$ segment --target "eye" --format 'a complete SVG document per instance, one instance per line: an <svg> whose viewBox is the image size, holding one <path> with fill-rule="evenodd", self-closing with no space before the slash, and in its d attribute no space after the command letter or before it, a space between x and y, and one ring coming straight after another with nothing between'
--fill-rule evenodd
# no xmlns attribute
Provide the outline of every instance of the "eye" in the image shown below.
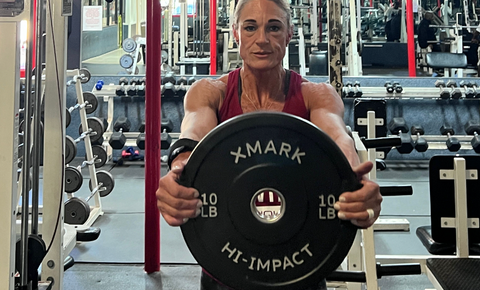
<svg viewBox="0 0 480 290"><path fill-rule="evenodd" d="M269 29L270 31L277 32L281 29L279 26L270 26Z"/></svg>
<svg viewBox="0 0 480 290"><path fill-rule="evenodd" d="M255 30L255 27L251 25L249 26L245 26L244 28L247 32L251 32Z"/></svg>

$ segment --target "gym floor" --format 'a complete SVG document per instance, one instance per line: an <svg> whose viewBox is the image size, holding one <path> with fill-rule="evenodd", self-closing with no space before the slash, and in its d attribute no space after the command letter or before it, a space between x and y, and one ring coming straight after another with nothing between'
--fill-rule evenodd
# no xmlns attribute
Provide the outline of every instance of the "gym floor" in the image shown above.
<svg viewBox="0 0 480 290"><path fill-rule="evenodd" d="M176 290L200 289L199 284L201 270L191 255L184 242L179 228L171 227L161 220L161 272L148 275L143 271L144 249L144 167L138 163L129 165L117 166L108 163L103 169L109 170L115 178L115 190L109 195L101 200L105 214L98 219L94 226L101 228L101 234L97 241L77 244L71 254L75 261L75 265L64 273L64 289L74 290L93 289L131 289L146 290L153 289ZM379 185L412 184L414 191L413 196L397 197L385 197L382 206L381 218L398 218L407 219L410 223L410 232L375 232L375 246L377 255L427 255L428 253L416 236L415 231L417 227L430 224L430 217L428 175L428 162L411 162L390 161L386 170L377 173ZM413 276L385 277L379 280L379 284L383 290L400 290L433 288L426 275ZM87 180L76 196L84 197L88 195ZM162 166L162 175L166 173L166 168Z"/></svg>
<svg viewBox="0 0 480 290"><path fill-rule="evenodd" d="M74 290L93 289L133 289L198 290L201 270L185 245L179 228L170 227L161 219L161 272L147 275L143 270L144 252L144 189L145 171L142 163L132 163L119 166L108 164L101 169L110 171L115 179L115 188L110 195L101 200L105 214L98 219L94 225L101 228L101 234L98 240L86 243L78 243L70 255L75 259L75 265L64 273L64 289ZM428 162L418 162L389 161L387 170L377 173L379 185L410 184L414 187L414 195L405 197L386 197L382 205L381 218L398 218L407 219L410 223L410 232L375 232L375 243L376 253L380 255L424 255L429 254L414 233L417 227L430 224L430 217L428 175ZM124 51L120 49L85 61L83 65L95 75L122 75L127 74L117 63ZM426 275L412 276L385 277L379 280L379 286L385 290L401 290L433 288ZM364 69L364 75L399 76L408 76L408 70ZM86 180L82 188L75 195L84 198L89 194ZM139 64L140 74L144 73L145 67L142 60ZM166 173L166 168L162 166L162 175ZM84 170L85 178L89 178L86 170Z"/></svg>

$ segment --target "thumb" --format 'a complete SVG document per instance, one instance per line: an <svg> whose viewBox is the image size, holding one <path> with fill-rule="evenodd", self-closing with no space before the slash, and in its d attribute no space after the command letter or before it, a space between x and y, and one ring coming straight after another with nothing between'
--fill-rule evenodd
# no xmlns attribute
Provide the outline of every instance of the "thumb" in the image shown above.
<svg viewBox="0 0 480 290"><path fill-rule="evenodd" d="M181 174L184 168L187 163L187 159L179 161L173 163L171 171L176 174Z"/></svg>
<svg viewBox="0 0 480 290"><path fill-rule="evenodd" d="M366 174L370 172L373 168L373 164L371 161L367 161L365 162L364 162L354 168L353 169L359 179L360 179Z"/></svg>

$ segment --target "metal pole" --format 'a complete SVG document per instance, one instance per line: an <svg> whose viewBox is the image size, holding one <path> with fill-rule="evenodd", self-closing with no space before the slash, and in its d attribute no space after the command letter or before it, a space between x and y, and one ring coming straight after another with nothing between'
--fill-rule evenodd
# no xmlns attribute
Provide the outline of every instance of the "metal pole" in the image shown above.
<svg viewBox="0 0 480 290"><path fill-rule="evenodd" d="M407 0L406 3L406 16L407 24L406 22L407 28L407 44L408 54L409 72L409 76L411 77L415 77L416 75L416 67L415 52L414 29L414 25L413 4L413 0Z"/></svg>
<svg viewBox="0 0 480 290"><path fill-rule="evenodd" d="M215 0L210 0L210 5L209 7L210 13L209 17L210 21L210 75L216 75L217 58L216 43L216 17L217 1Z"/></svg>
<svg viewBox="0 0 480 290"><path fill-rule="evenodd" d="M22 219L20 253L20 259L21 263L20 272L20 287L25 287L28 283L28 277L27 273L28 265L28 238L29 216L29 198L30 178L31 156L30 152L31 146L31 123L32 109L31 111L32 97L31 91L32 85L32 70L33 48L33 33L35 25L34 14L35 0L30 0L30 21L28 21L26 54L25 73L24 115L24 138L22 170Z"/></svg>
<svg viewBox="0 0 480 290"><path fill-rule="evenodd" d="M44 46L42 25L45 21L44 6L44 1L37 1L36 14L36 47L35 54L36 58L35 92L34 122L33 135L34 137L32 153L33 168L32 175L32 220L31 233L37 236L38 232L39 197L39 180L42 148L41 143L43 139L40 124L43 95L42 80L42 66L44 62L43 56L44 52Z"/></svg>
<svg viewBox="0 0 480 290"><path fill-rule="evenodd" d="M156 206L156 192L158 185L160 174L160 152L161 154L160 140L161 100L157 96L156 92L161 91L161 33L157 33L161 30L161 8L160 1L156 0L147 0L147 22L146 26L147 32L148 62L146 65L146 76L147 80L146 84L145 115L146 122L145 175L145 265L144 269L147 273L158 272L160 269L160 229L159 212Z"/></svg>

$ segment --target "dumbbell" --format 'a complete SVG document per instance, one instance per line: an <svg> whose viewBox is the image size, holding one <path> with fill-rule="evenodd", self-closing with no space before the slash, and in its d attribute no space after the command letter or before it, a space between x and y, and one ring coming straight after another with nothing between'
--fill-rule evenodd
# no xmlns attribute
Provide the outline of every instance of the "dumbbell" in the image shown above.
<svg viewBox="0 0 480 290"><path fill-rule="evenodd" d="M441 134L447 136L447 139L446 144L449 151L454 152L458 151L461 147L460 141L455 137L452 137L455 133L453 128L449 125L448 124L444 124L440 129Z"/></svg>
<svg viewBox="0 0 480 290"><path fill-rule="evenodd" d="M440 89L440 98L443 99L449 99L450 97L450 92L446 90L445 82L442 80L437 80L435 83L435 87L439 87Z"/></svg>
<svg viewBox="0 0 480 290"><path fill-rule="evenodd" d="M95 89L100 91L101 90L102 90L104 83L102 80L101 80L97 81L97 82L95 86Z"/></svg>
<svg viewBox="0 0 480 290"><path fill-rule="evenodd" d="M77 103L76 105L71 107L66 110L66 127L68 127L71 121L71 112L72 112L77 109L85 108L85 110L86 114L90 114L94 112L97 109L98 105L98 100L96 96L96 95L91 92L83 92L83 96L84 102L83 104L79 104Z"/></svg>
<svg viewBox="0 0 480 290"><path fill-rule="evenodd" d="M457 88L457 84L455 81L451 80L449 80L446 84L446 86L450 88L450 97L454 99L460 99L462 96L462 94L459 88Z"/></svg>
<svg viewBox="0 0 480 290"><path fill-rule="evenodd" d="M403 88L398 81L396 81L392 83L392 85L394 89L395 92L397 93L401 93L403 92Z"/></svg>
<svg viewBox="0 0 480 290"><path fill-rule="evenodd" d="M145 129L145 121L144 119L139 127L139 131L140 133L138 136L136 141L137 147L143 150L145 147L145 133L144 135ZM161 121L161 132L166 132L168 133L173 131L173 123L171 119L167 118L162 118ZM171 144L171 137L164 135L164 142L163 146L166 147L169 139ZM170 146L168 143L168 147Z"/></svg>
<svg viewBox="0 0 480 290"><path fill-rule="evenodd" d="M169 149L172 142L172 139L169 133L165 130L163 130L160 137L161 137L161 149L164 150Z"/></svg>
<svg viewBox="0 0 480 290"><path fill-rule="evenodd" d="M164 77L163 77L161 81L162 85L164 85L168 83L175 84L176 84L176 81L174 73L170 72L169 72L167 73L166 73Z"/></svg>
<svg viewBox="0 0 480 290"><path fill-rule="evenodd" d="M187 84L187 85L191 85L196 81L195 76L194 78L193 76L189 78Z"/></svg>
<svg viewBox="0 0 480 290"><path fill-rule="evenodd" d="M139 80L137 84L138 85L137 90L137 95L140 96L145 96L145 88L146 78L144 77L140 79Z"/></svg>
<svg viewBox="0 0 480 290"><path fill-rule="evenodd" d="M133 77L130 81L130 85L126 88L126 92L128 96L133 96L137 95L137 86L139 83L139 79L135 77Z"/></svg>
<svg viewBox="0 0 480 290"><path fill-rule="evenodd" d="M126 138L124 134L122 133L131 131L130 130L131 124L127 117L119 117L114 124L113 128L115 132L113 132L110 138L109 142L110 146L114 149L122 149L124 146L126 142Z"/></svg>
<svg viewBox="0 0 480 290"><path fill-rule="evenodd" d="M390 81L386 81L384 85L386 89L387 93L393 93L395 91L394 87Z"/></svg>
<svg viewBox="0 0 480 290"><path fill-rule="evenodd" d="M402 154L408 154L412 152L415 146L414 142L411 135L407 133L409 130L403 117L394 117L389 124L389 129L392 134L397 135L401 138L401 144L400 146L396 146L397 151Z"/></svg>
<svg viewBox="0 0 480 290"><path fill-rule="evenodd" d="M177 78L176 85L187 85L188 81L186 78L186 77L183 76L181 77L178 79Z"/></svg>
<svg viewBox="0 0 480 290"><path fill-rule="evenodd" d="M164 150L169 149L172 141L172 139L169 133L165 130L164 129L160 136L161 138L161 149ZM146 149L145 148L145 133L140 133L137 138L136 143L138 148L142 150Z"/></svg>
<svg viewBox="0 0 480 290"><path fill-rule="evenodd" d="M348 82L345 82L344 86L345 92L345 96L348 97L354 97L355 93L353 89L353 85L350 81L346 81Z"/></svg>
<svg viewBox="0 0 480 290"><path fill-rule="evenodd" d="M109 172L101 170L96 172L97 182L98 184L96 188L93 188L91 180L89 185L91 193L86 199L82 199L77 197L73 197L67 200L64 205L64 219L65 223L72 224L84 224L88 219L90 215L90 207L88 202L98 191L100 196L101 197L105 197L111 193L115 185L113 177ZM81 173L77 172L73 170L69 170L69 174L70 178L81 177ZM67 169L65 174L67 177Z"/></svg>
<svg viewBox="0 0 480 290"><path fill-rule="evenodd" d="M472 81L469 82L469 88L470 86L473 90L475 94L475 98L480 98L480 88L478 87L477 86L476 82Z"/></svg>
<svg viewBox="0 0 480 290"><path fill-rule="evenodd" d="M126 86L127 86L129 82L127 78L125 77L121 77L119 81L119 85L116 87L116 91L115 91L117 96L125 96L126 92Z"/></svg>
<svg viewBox="0 0 480 290"><path fill-rule="evenodd" d="M425 138L424 138L420 136L425 134L424 131L423 126L419 125L412 125L411 129L411 134L417 136L417 138L414 142L414 148L415 148L417 152L424 152L428 150L428 143Z"/></svg>
<svg viewBox="0 0 480 290"><path fill-rule="evenodd" d="M478 135L480 132L480 123L479 121L469 120L465 125L465 131L468 135L472 135L474 136L471 141L472 148L473 148L476 153L480 153L480 136Z"/></svg>
<svg viewBox="0 0 480 290"><path fill-rule="evenodd" d="M470 88L470 83L467 81L462 80L459 84L464 90L466 99L467 98L474 98L475 96L475 92L471 86Z"/></svg>
<svg viewBox="0 0 480 290"><path fill-rule="evenodd" d="M357 97L361 97L363 95L363 91L362 91L360 82L359 81L355 81L353 85L354 86L353 90L354 92L354 96Z"/></svg>
<svg viewBox="0 0 480 290"><path fill-rule="evenodd" d="M178 98L179 98L182 102L186 94L187 90L187 89L183 83L181 84L177 87L176 94Z"/></svg>
<svg viewBox="0 0 480 290"><path fill-rule="evenodd" d="M161 92L163 97L171 99L174 98L177 91L177 90L173 84L169 82L162 86L162 92Z"/></svg>

